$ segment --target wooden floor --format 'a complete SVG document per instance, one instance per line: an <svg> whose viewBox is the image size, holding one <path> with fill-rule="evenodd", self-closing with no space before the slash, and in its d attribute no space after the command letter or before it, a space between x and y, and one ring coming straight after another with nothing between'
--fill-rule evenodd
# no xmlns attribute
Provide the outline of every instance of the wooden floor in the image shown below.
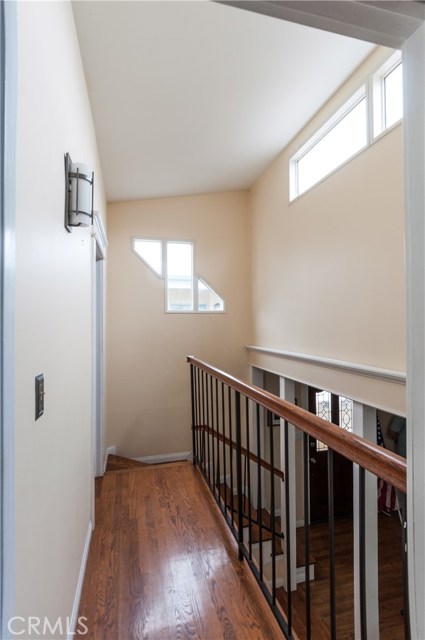
<svg viewBox="0 0 425 640"><path fill-rule="evenodd" d="M221 638L228 640L271 640L283 637L246 564L238 560L236 546L218 509L197 470L188 462L162 466L158 465L106 474L96 484L96 526L92 539L79 613L87 619L88 634L80 637L99 640L178 640L182 639L217 640Z"/></svg>
<svg viewBox="0 0 425 640"><path fill-rule="evenodd" d="M379 604L380 636L381 640L402 640L404 636L404 621L401 611L403 607L402 588L401 526L398 513L394 512L391 517L378 513L379 563ZM335 521L336 610L336 635L339 640L354 640L353 591L353 526L351 517ZM329 594L329 570L328 527L326 523L311 526L311 550L315 560L315 580L311 582L311 630L312 640L326 640L330 638ZM305 585L299 584L296 592L292 594L293 625L300 637L305 637ZM283 589L278 589L278 598L286 612L286 595Z"/></svg>
<svg viewBox="0 0 425 640"><path fill-rule="evenodd" d="M108 454L107 461L106 469L106 473L120 471L125 471L146 466L146 463L113 454Z"/></svg>

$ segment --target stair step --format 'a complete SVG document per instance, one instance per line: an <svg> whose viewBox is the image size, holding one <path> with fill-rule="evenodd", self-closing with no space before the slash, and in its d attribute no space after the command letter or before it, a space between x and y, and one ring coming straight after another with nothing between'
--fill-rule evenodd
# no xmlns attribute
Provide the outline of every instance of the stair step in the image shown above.
<svg viewBox="0 0 425 640"><path fill-rule="evenodd" d="M139 468L148 466L147 464L133 459L113 454L108 454L106 469L106 473L126 470Z"/></svg>

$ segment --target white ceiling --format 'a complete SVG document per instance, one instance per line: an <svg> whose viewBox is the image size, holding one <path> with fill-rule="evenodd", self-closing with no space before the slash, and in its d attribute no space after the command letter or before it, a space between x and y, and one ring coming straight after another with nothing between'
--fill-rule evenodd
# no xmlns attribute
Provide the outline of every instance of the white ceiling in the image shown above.
<svg viewBox="0 0 425 640"><path fill-rule="evenodd" d="M73 7L95 125L108 201L129 200L242 189L249 188L262 172L344 80L373 49L371 44L207 1L84 1L74 2Z"/></svg>

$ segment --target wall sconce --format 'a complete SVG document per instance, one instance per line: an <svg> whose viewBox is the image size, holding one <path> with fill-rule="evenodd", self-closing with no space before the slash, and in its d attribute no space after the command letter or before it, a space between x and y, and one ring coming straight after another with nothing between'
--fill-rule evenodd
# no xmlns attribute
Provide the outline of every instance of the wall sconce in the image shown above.
<svg viewBox="0 0 425 640"><path fill-rule="evenodd" d="M80 163L73 163L68 152L65 156L65 183L66 187L65 202L65 227L70 233L73 227L88 226L93 224L94 175L87 165Z"/></svg>

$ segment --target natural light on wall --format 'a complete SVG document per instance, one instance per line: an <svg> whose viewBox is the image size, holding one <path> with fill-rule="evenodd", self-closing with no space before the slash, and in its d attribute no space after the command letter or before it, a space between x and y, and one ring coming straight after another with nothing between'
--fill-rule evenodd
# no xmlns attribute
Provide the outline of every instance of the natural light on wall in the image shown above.
<svg viewBox="0 0 425 640"><path fill-rule="evenodd" d="M165 280L166 311L180 313L225 312L225 306L224 299L218 295L214 289L208 284L204 278L195 272L194 261L194 243L190 241L180 241L144 238L132 238L131 248L135 255L158 277Z"/></svg>
<svg viewBox="0 0 425 640"><path fill-rule="evenodd" d="M401 120L403 113L402 69L401 52L397 51L380 68L297 152L290 160L290 200L293 200L321 181L355 155L367 147L378 136ZM368 100L372 105L373 123L369 122Z"/></svg>

